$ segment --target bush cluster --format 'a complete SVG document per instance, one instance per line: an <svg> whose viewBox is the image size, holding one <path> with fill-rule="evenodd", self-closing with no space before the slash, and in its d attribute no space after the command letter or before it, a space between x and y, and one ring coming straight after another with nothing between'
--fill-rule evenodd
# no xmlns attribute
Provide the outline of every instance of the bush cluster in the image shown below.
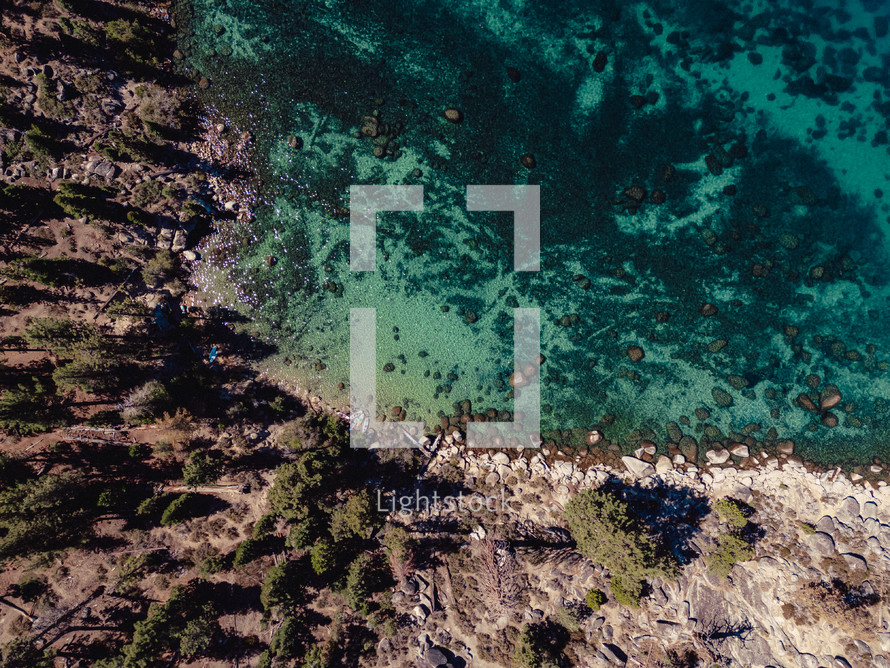
<svg viewBox="0 0 890 668"><path fill-rule="evenodd" d="M752 559L754 555L754 549L745 540L735 533L726 533L718 536L718 547L707 556L706 561L710 572L721 577L728 577L732 568L736 563Z"/></svg>
<svg viewBox="0 0 890 668"><path fill-rule="evenodd" d="M740 502L730 498L725 497L718 500L714 505L714 509L722 521L727 523L736 528L744 528L748 523L748 519L743 506Z"/></svg>

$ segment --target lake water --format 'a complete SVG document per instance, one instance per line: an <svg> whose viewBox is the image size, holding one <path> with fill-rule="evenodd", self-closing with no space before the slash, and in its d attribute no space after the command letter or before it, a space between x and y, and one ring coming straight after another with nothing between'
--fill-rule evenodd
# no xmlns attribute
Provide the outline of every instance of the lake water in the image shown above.
<svg viewBox="0 0 890 668"><path fill-rule="evenodd" d="M235 127L253 132L253 166L258 175L253 221L221 221L204 244L196 275L207 302L236 307L253 321L249 328L279 348L260 366L338 405L348 404L350 307L377 308L377 398L381 414L395 407L433 427L463 401L461 412L509 411L514 307L541 309L542 423L546 436L577 443L588 429L598 428L629 451L645 436L664 448L676 426L704 446L723 438L793 439L800 454L823 464L870 463L874 455L888 460L890 301L887 229L890 199L890 40L884 2L531 2L523 1L297 2L281 0L194 0L179 10L185 71L213 82L202 94ZM424 210L379 215L377 272L349 271L349 187L353 184L423 185ZM538 184L541 192L541 271L513 272L513 215L466 210L467 184ZM445 118L447 108L460 110L460 123Z"/></svg>

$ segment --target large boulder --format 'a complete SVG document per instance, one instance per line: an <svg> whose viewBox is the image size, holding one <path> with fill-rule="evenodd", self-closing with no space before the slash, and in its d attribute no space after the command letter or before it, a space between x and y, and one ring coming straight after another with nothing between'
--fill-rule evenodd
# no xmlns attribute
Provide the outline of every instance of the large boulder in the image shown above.
<svg viewBox="0 0 890 668"><path fill-rule="evenodd" d="M181 252L186 248L187 242L187 236L184 230L178 228L174 233L170 250L174 252Z"/></svg>
<svg viewBox="0 0 890 668"><path fill-rule="evenodd" d="M837 530L834 520L832 517L826 515L820 518L815 525L816 530L826 533L833 536Z"/></svg>
<svg viewBox="0 0 890 668"><path fill-rule="evenodd" d="M599 649L608 661L616 665L624 666L628 660L626 654L621 649L614 645L609 643L604 643Z"/></svg>
<svg viewBox="0 0 890 668"><path fill-rule="evenodd" d="M841 555L849 568L852 570L860 570L864 571L867 570L867 562L865 558L860 555L851 553L846 553Z"/></svg>
<svg viewBox="0 0 890 668"><path fill-rule="evenodd" d="M433 647L428 649L424 656L422 665L429 668L437 668L449 664L449 658L441 648Z"/></svg>
<svg viewBox="0 0 890 668"><path fill-rule="evenodd" d="M59 86L57 95L57 99L62 102L69 101L75 97L76 93L76 89L69 84L63 82Z"/></svg>
<svg viewBox="0 0 890 668"><path fill-rule="evenodd" d="M652 464L630 456L623 456L622 461L628 470L635 478L640 479L655 474L656 470Z"/></svg>
<svg viewBox="0 0 890 668"><path fill-rule="evenodd" d="M854 522L858 519L860 512L860 504L854 497L849 496L841 501L835 514L836 518L845 524L850 524Z"/></svg>
<svg viewBox="0 0 890 668"><path fill-rule="evenodd" d="M717 450L710 450L705 454L710 464L722 464L727 462L730 458L730 452L725 449L721 449Z"/></svg>
<svg viewBox="0 0 890 668"><path fill-rule="evenodd" d="M744 458L749 457L750 453L747 445L740 443L735 443L730 450L732 455L737 457Z"/></svg>
<svg viewBox="0 0 890 668"><path fill-rule="evenodd" d="M865 519L873 518L877 518L877 504L873 501L869 501L862 505L860 512L862 518Z"/></svg>
<svg viewBox="0 0 890 668"><path fill-rule="evenodd" d="M101 160L93 159L86 164L85 171L100 177L110 182L117 174L117 168L111 163L105 160Z"/></svg>
<svg viewBox="0 0 890 668"><path fill-rule="evenodd" d="M673 464L669 458L663 455L659 455L657 460L655 466L656 473L661 474L665 473L673 468Z"/></svg>
<svg viewBox="0 0 890 668"><path fill-rule="evenodd" d="M834 554L835 550L835 544L833 539L829 534L822 532L816 532L811 537L810 543L813 550L818 556L830 556Z"/></svg>

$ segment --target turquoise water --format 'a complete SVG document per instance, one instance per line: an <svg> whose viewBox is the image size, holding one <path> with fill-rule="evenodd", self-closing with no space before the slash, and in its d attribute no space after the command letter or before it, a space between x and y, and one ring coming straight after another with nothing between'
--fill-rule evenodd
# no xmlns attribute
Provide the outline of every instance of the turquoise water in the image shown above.
<svg viewBox="0 0 890 668"><path fill-rule="evenodd" d="M348 404L349 308L376 306L379 411L401 406L407 417L435 425L461 401L471 400L471 413L511 409L512 308L541 308L543 430L572 441L594 426L629 449L644 435L664 446L670 421L701 442L749 434L759 441L794 440L801 454L825 464L888 459L888 278L890 48L884 3L650 2L322 2L195 0L180 7L181 44L188 74L213 81L204 98L234 127L253 132L254 220L221 222L204 244L196 276L206 302L236 307L254 320L249 329L280 348L262 367L338 405ZM350 184L417 184L426 187L423 213L383 213L378 220L378 272L358 275L349 271L348 193ZM466 184L541 184L541 272L514 274L511 214L466 211ZM842 398L828 416L799 405L831 397L836 387ZM442 114L449 106L461 110L462 123L450 123ZM630 346L642 349L643 359L632 360ZM519 159L533 153L533 169Z"/></svg>

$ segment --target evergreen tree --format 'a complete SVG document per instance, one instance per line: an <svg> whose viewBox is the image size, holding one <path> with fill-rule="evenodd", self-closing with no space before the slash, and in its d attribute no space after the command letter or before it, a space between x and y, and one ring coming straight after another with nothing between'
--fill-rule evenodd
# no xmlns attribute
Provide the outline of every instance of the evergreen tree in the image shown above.
<svg viewBox="0 0 890 668"><path fill-rule="evenodd" d="M637 602L642 592L642 584L646 577L656 576L671 577L675 571L675 565L659 555L656 543L650 535L646 526L632 514L627 503L610 493L597 490L586 490L570 500L565 509L565 517L580 552L594 562L605 566L611 571L613 579L612 590L620 602Z"/></svg>
<svg viewBox="0 0 890 668"><path fill-rule="evenodd" d="M211 453L204 451L199 451L192 454L183 468L183 478L184 484L188 487L194 487L215 483L220 474L220 466L219 459L216 453Z"/></svg>
<svg viewBox="0 0 890 668"><path fill-rule="evenodd" d="M57 475L52 474L20 482L0 494L0 561L66 547L88 538L88 528L96 510L91 488L87 486L82 476L71 472Z"/></svg>
<svg viewBox="0 0 890 668"><path fill-rule="evenodd" d="M356 611L366 615L369 611L368 600L372 593L373 579L373 566L369 554L363 553L356 558L350 566L347 574L346 585L343 593L346 603Z"/></svg>
<svg viewBox="0 0 890 668"><path fill-rule="evenodd" d="M59 404L50 385L44 384L40 379L33 377L30 383L21 383L16 388L5 390L0 397L0 429L6 429L21 434L27 434L46 431L66 423L68 414Z"/></svg>
<svg viewBox="0 0 890 668"><path fill-rule="evenodd" d="M54 664L53 658L54 654L52 650L39 650L30 639L18 639L12 641L0 648L0 668L53 668Z"/></svg>

